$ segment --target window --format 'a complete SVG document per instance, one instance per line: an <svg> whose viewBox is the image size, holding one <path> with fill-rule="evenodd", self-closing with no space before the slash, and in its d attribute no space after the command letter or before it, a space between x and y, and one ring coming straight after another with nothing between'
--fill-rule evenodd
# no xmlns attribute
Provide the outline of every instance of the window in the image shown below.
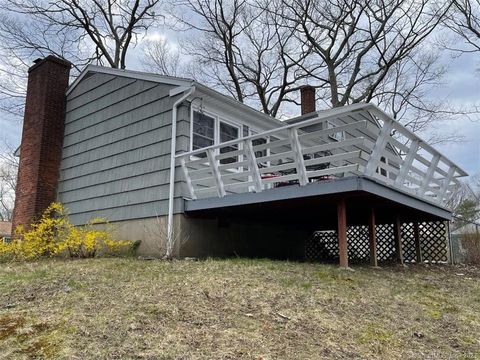
<svg viewBox="0 0 480 360"><path fill-rule="evenodd" d="M235 126L228 124L224 122L220 122L219 129L219 139L220 143L229 142L227 141L235 140L239 138L239 128ZM231 145L233 146L228 146L220 148L220 152L221 154L230 152L238 150L238 145ZM221 159L219 163L226 164L236 162L238 161L238 156L233 157Z"/></svg>
<svg viewBox="0 0 480 360"><path fill-rule="evenodd" d="M192 110L192 132L191 147L192 151L219 144L239 139L241 137L247 137L256 134L248 125L237 125L233 122L229 122L216 115L209 113L206 114L202 111ZM226 154L240 149L242 145L235 144L216 149L216 154ZM222 164L230 164L239 161L239 155L225 158L218 160ZM252 146L257 146L268 142L268 138L259 138L252 140ZM267 156L267 150L254 151L257 157L262 157ZM200 158L206 158L206 153L201 153L194 156Z"/></svg>
<svg viewBox="0 0 480 360"><path fill-rule="evenodd" d="M214 118L199 112L193 111L192 136L192 150L195 150L203 148L214 145L215 133L215 120ZM205 152L196 156L202 157L206 157Z"/></svg>
<svg viewBox="0 0 480 360"><path fill-rule="evenodd" d="M220 143L238 139L239 135L239 131L238 127L222 122L220 122Z"/></svg>

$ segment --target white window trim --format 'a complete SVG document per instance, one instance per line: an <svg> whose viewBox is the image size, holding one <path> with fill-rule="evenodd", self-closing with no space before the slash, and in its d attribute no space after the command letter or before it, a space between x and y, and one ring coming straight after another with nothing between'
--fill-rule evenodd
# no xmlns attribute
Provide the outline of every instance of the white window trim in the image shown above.
<svg viewBox="0 0 480 360"><path fill-rule="evenodd" d="M261 130L256 127L244 122L239 122L234 120L230 117L204 106L205 105L192 105L190 108L190 129L189 136L190 134L189 147L190 151L193 151L193 116L194 112L201 112L210 117L214 118L214 145L220 145L220 122L222 122L238 129L238 141L245 137L243 134L243 126L247 126L249 128L249 132L248 136L255 135L267 130ZM198 160L202 158L194 155L190 157L193 160ZM243 144L244 143L240 142L239 149L243 149ZM267 143L270 143L270 138L268 135L266 138ZM270 149L267 149L267 156L271 155L270 154ZM219 154L219 150L216 148L215 155ZM239 157L239 161L243 161L243 156ZM236 171L236 169L228 169L232 171Z"/></svg>
<svg viewBox="0 0 480 360"><path fill-rule="evenodd" d="M225 116L217 114L213 111L207 110L202 106L191 106L190 113L190 139L189 143L190 151L193 151L193 116L194 112L200 112L214 119L214 145L220 145L220 122L222 122L233 127L237 128L238 132L238 140L242 139L243 123L238 123L226 118ZM231 172L238 172L240 169L231 168L224 171ZM198 160L203 159L198 156L192 155L190 160ZM220 154L219 149L215 149L215 155ZM242 148L242 144L240 142L240 149ZM236 157L240 160L240 158ZM207 164L207 162L204 163Z"/></svg>
<svg viewBox="0 0 480 360"><path fill-rule="evenodd" d="M220 145L220 124L221 122L230 126L237 128L238 132L238 136L236 140L241 140L242 138L242 124L239 125L237 124L224 119L223 117L218 116L217 119L218 120L216 126L217 126L216 131L216 135L217 139L215 140L216 144L216 145ZM229 170L227 171L237 172L241 170L242 169L236 168L231 168L226 170ZM242 144L240 141L238 145L238 150L242 150ZM237 158L237 162L242 160L241 156L237 155L236 158ZM220 153L219 149L217 149L216 154Z"/></svg>
<svg viewBox="0 0 480 360"><path fill-rule="evenodd" d="M197 106L191 106L190 113L190 143L189 145L190 151L193 151L193 112L199 112L203 113L208 116L214 118L214 145L220 145L220 135L219 130L220 126L220 122L223 122L238 129L238 135L239 135L238 139L242 139L242 127L244 124L235 121L217 113L213 111L207 110L203 107ZM245 125L249 126L248 124Z"/></svg>
<svg viewBox="0 0 480 360"><path fill-rule="evenodd" d="M237 128L238 132L238 135L237 140L239 140L243 137L241 136L242 130L242 124L235 123L231 121L224 119L223 117L217 116L216 132L217 138L216 140L215 138L216 144L220 145L220 124L221 122L233 127Z"/></svg>

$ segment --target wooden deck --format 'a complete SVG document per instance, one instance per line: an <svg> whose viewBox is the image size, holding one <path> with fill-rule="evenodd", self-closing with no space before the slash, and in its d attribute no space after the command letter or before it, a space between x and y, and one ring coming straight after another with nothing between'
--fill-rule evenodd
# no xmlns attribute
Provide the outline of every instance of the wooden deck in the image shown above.
<svg viewBox="0 0 480 360"><path fill-rule="evenodd" d="M189 219L211 220L216 219L219 227L230 229L245 229L238 224L262 225L269 228L281 229L288 235L292 229L300 230L298 234L284 238L260 230L260 234L243 235L246 243L270 244L275 250L281 242L281 248L286 248L285 243L291 243L292 253L297 253L298 243L303 241L305 245L305 260L321 260L325 253L317 250L327 248L330 255L337 256L341 267L348 267L349 261L369 260L374 267L380 261L448 262L449 246L445 221L451 219L451 212L444 208L366 177L350 176L303 185L292 185L265 190L259 193L242 193L185 202L185 211ZM225 235L224 240L228 243L231 235ZM337 237L337 241L329 240L332 236ZM251 236L256 236L258 240L252 241ZM313 234L327 235L318 237ZM241 237L242 230L238 230Z"/></svg>
<svg viewBox="0 0 480 360"><path fill-rule="evenodd" d="M446 207L459 178L468 174L416 135L371 104L358 104L322 112L319 116L258 134L193 151L176 155L177 164L181 165L191 200L227 197L234 194L257 193L290 185L305 186L312 183L351 177L367 178L398 191L442 208Z"/></svg>
<svg viewBox="0 0 480 360"><path fill-rule="evenodd" d="M334 230L338 239L337 249L340 267L349 267L349 247L355 239L348 238L350 226L368 226L370 263L375 266L377 262L377 233L386 223L393 230L388 245L401 264L404 260L402 233L410 228L417 229L421 222L436 222L443 226L429 245L443 254L448 245L445 241L445 220L450 220L451 213L447 205L461 177L468 175L462 169L420 138L371 104L358 104L321 112L311 119L299 120L273 130L193 151L176 155L177 164L181 166L190 197L185 201L185 211L191 215L221 218L241 218L245 221L272 221L279 225L290 224L308 231ZM418 248L421 241L418 231L413 231L414 242ZM421 255L415 261L422 261ZM364 239L356 239L358 244Z"/></svg>

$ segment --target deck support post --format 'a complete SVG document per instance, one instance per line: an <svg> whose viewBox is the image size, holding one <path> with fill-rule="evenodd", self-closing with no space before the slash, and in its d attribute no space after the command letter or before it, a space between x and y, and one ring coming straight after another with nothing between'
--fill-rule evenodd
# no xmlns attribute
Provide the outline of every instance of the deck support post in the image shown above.
<svg viewBox="0 0 480 360"><path fill-rule="evenodd" d="M399 217L398 216L395 218L394 227L394 235L396 252L396 256L397 260L400 264L404 264L403 254L402 243L401 226L401 222Z"/></svg>
<svg viewBox="0 0 480 360"><path fill-rule="evenodd" d="M416 220L414 223L414 238L415 242L416 262L418 263L422 263L423 259L422 258L421 248L420 239L419 224Z"/></svg>
<svg viewBox="0 0 480 360"><path fill-rule="evenodd" d="M369 216L368 226L369 232L370 254L370 264L375 267L379 266L377 261L376 236L375 214L375 211L373 207L372 206Z"/></svg>
<svg viewBox="0 0 480 360"><path fill-rule="evenodd" d="M340 198L337 203L337 217L338 223L337 232L339 247L339 263L340 267L344 268L348 268L348 257L347 234L347 230L346 207L346 203L345 198Z"/></svg>

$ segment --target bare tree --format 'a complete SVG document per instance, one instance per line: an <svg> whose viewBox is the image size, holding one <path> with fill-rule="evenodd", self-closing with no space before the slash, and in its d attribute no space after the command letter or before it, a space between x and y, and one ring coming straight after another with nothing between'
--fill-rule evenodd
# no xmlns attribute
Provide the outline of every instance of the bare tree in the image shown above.
<svg viewBox="0 0 480 360"><path fill-rule="evenodd" d="M18 165L18 158L14 156L12 147L6 142L4 142L4 146L0 150L0 221L9 221L12 217L14 204Z"/></svg>
<svg viewBox="0 0 480 360"><path fill-rule="evenodd" d="M441 82L445 69L439 64L437 54L430 44L429 39L450 7L448 2L443 3L426 0L416 1L394 0L361 1L355 0L295 0L291 1L281 0L283 14L289 21L289 26L297 32L306 46L310 46L314 62L324 63L324 71L312 75L321 86L319 96L328 106L337 107L360 102L373 102L383 108L414 131L424 130L435 121L459 114L457 110L440 100L434 102L428 93ZM441 140L435 135L436 141Z"/></svg>
<svg viewBox="0 0 480 360"><path fill-rule="evenodd" d="M71 60L77 69L90 61L89 56L83 54L75 43L75 37L72 32L60 29L56 30L49 29L50 25L40 19L31 22L23 16L6 12L1 12L0 17L0 53L1 57L0 64L0 110L10 115L20 117L23 113L23 106L26 89L27 71L33 59L39 57L44 57L51 54Z"/></svg>
<svg viewBox="0 0 480 360"><path fill-rule="evenodd" d="M462 52L480 52L480 0L454 0L452 8L445 20L445 23L450 30L454 32L458 37L464 41L464 46L447 46L451 50Z"/></svg>
<svg viewBox="0 0 480 360"><path fill-rule="evenodd" d="M18 64L5 56L1 58L5 59L0 67L0 111L4 113L8 116L20 118L23 113L24 104L26 89L26 71L27 67L22 64Z"/></svg>
<svg viewBox="0 0 480 360"><path fill-rule="evenodd" d="M457 228L461 227L469 223L478 222L480 218L480 173L470 176L470 178L461 182L454 190L452 195L449 201L448 206L452 209L454 216L453 227Z"/></svg>
<svg viewBox="0 0 480 360"><path fill-rule="evenodd" d="M192 33L188 36L192 39L186 47L187 51L197 66L197 78L229 94L241 102L248 102L270 115L277 116L283 103L295 100L296 92L310 74L303 69L307 68L307 53L292 31L282 24L284 18L275 11L266 11L266 2L261 4L245 0L226 1L222 0L185 0L181 11L183 16L179 17L181 21ZM311 72L316 66L308 66Z"/></svg>
<svg viewBox="0 0 480 360"><path fill-rule="evenodd" d="M57 1L35 0L0 0L0 110L19 116L23 109L22 105L25 93L26 71L35 58L53 54L71 61L77 70L86 64L94 62L116 68L125 68L129 50L136 45L139 36L144 35L147 31L161 16L157 10L162 0L103 0L81 1L61 0Z"/></svg>
<svg viewBox="0 0 480 360"><path fill-rule="evenodd" d="M448 134L442 131L444 122L452 121L462 117L471 117L476 114L475 109L460 109L446 99L432 97L431 93L437 88L445 85L443 78L449 69L440 63L441 52L429 46L415 48L408 57L393 65L383 81L377 88L371 101L375 103L415 133L423 133L430 144L458 141L462 138L455 130Z"/></svg>
<svg viewBox="0 0 480 360"><path fill-rule="evenodd" d="M431 97L432 90L442 84L446 69L440 61L439 51L431 43L432 34L452 6L449 2L393 0L362 1L358 0L292 0L256 1L238 0L227 2L220 0L183 0L180 20L186 27L190 45L185 47L187 55L197 66L196 77L242 102L246 102L273 116L282 116L281 106L297 102L297 89L307 82L317 88L318 99L326 107L336 107L361 102L374 102L414 131L429 131L433 142L458 140L457 136L437 133L431 126L436 122L454 118L458 115L468 115L475 111L459 110L444 100Z"/></svg>
<svg viewBox="0 0 480 360"><path fill-rule="evenodd" d="M137 37L144 34L160 15L155 11L161 0L94 0L85 2L66 0L60 0L52 2L41 0L3 0L2 9L11 13L19 15L24 15L26 20L43 23L45 31L52 33L67 31L72 35L66 41L78 44L92 50L89 60L94 60L114 68L126 68L126 56L130 47L135 44ZM42 42L32 41L34 49L42 48Z"/></svg>
<svg viewBox="0 0 480 360"><path fill-rule="evenodd" d="M158 39L145 41L143 55L140 60L144 69L151 72L155 72L166 75L173 76L178 76L187 71L181 69L182 65L181 58L181 51L171 45L166 38L160 38Z"/></svg>

